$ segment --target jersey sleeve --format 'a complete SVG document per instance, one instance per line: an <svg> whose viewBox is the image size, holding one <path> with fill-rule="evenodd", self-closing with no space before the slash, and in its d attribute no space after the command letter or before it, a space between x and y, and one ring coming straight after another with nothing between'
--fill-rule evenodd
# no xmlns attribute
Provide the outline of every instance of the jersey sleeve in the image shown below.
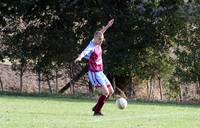
<svg viewBox="0 0 200 128"><path fill-rule="evenodd" d="M80 55L81 57L87 59L88 60L93 52L94 52L94 46L91 40L89 44L85 49L84 49Z"/></svg>

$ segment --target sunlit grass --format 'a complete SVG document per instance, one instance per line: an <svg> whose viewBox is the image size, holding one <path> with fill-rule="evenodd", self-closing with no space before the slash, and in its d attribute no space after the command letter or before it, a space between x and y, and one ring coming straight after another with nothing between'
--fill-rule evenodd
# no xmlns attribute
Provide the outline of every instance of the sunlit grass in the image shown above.
<svg viewBox="0 0 200 128"><path fill-rule="evenodd" d="M62 98L48 97L34 97L12 96L0 96L0 128L199 128L200 124L200 106L196 105L185 105L150 103L133 102L129 102L128 107L124 110L119 110L115 105L114 101L109 101L104 107L102 112L106 115L102 117L93 117L91 109L95 102L95 100L68 98L60 97Z"/></svg>

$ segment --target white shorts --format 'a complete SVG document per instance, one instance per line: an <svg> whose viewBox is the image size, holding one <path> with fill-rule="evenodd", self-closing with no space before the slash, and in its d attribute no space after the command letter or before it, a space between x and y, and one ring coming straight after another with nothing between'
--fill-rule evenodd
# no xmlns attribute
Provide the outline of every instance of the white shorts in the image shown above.
<svg viewBox="0 0 200 128"><path fill-rule="evenodd" d="M106 86L110 86L111 84L107 77L106 76L103 72L104 71L95 72L89 71L88 73L89 79L93 86L96 87Z"/></svg>

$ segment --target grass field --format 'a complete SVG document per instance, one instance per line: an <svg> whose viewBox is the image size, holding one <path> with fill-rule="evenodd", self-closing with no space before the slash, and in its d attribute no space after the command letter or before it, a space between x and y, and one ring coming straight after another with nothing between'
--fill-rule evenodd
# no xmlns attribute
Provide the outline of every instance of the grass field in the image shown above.
<svg viewBox="0 0 200 128"><path fill-rule="evenodd" d="M124 110L119 110L115 105L114 101L110 101L104 106L103 111L105 116L101 117L93 117L92 114L91 108L94 104L96 100L80 99L59 97L61 98L49 97L11 96L0 96L0 128L200 128L200 105L181 105L171 104L151 103L133 102L129 102L128 107Z"/></svg>

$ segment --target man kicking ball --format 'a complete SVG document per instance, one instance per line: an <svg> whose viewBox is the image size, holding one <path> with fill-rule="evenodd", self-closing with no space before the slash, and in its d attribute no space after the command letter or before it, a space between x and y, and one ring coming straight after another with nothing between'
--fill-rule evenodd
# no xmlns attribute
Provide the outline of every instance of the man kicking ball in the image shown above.
<svg viewBox="0 0 200 128"><path fill-rule="evenodd" d="M108 24L99 31L95 31L93 39L92 39L89 44L79 56L75 59L75 63L82 60L82 58L84 58L88 60L89 71L88 72L89 79L92 84L101 95L100 96L96 104L92 109L94 112L94 116L103 116L103 113L102 115L101 110L104 104L108 99L114 92L113 88L110 82L106 76L103 72L103 65L102 54L102 50L101 45L104 39L104 34L107 29L113 25L114 21L114 19L113 19L109 21Z"/></svg>

